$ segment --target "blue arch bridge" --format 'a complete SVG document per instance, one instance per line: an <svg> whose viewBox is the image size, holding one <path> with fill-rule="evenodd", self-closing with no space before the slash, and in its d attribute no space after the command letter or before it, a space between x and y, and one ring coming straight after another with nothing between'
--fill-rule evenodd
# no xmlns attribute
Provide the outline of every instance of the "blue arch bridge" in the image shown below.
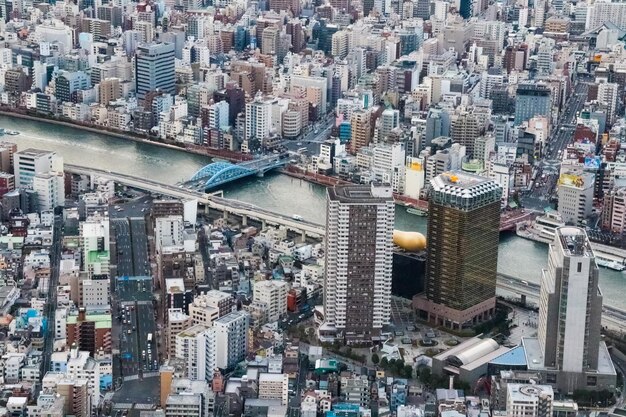
<svg viewBox="0 0 626 417"><path fill-rule="evenodd" d="M197 171L190 179L182 184L185 188L189 188L199 190L209 190L236 180L253 175L262 176L267 172L273 169L281 167L288 163L288 156L281 154L261 157L253 160L235 164L229 162L221 161L214 162L205 166Z"/></svg>

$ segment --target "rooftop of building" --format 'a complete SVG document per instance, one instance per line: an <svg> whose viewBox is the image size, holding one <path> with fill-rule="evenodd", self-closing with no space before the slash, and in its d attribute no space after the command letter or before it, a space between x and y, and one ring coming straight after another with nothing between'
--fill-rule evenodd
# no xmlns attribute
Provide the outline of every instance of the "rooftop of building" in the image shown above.
<svg viewBox="0 0 626 417"><path fill-rule="evenodd" d="M95 322L95 329L107 328L111 328L112 323L110 315L104 314L86 314L84 321L91 322ZM72 324L76 324L78 321L78 315L71 315L67 317L67 323L68 325Z"/></svg>
<svg viewBox="0 0 626 417"><path fill-rule="evenodd" d="M16 152L16 155L24 156L37 157L46 155L50 154L54 154L54 152L46 150L42 150L33 148L28 148L21 151Z"/></svg>
<svg viewBox="0 0 626 417"><path fill-rule="evenodd" d="M215 321L215 324L227 324L232 322L241 318L248 317L249 315L250 314L244 311L234 311L230 313L225 315L226 316L221 317Z"/></svg>
<svg viewBox="0 0 626 417"><path fill-rule="evenodd" d="M278 373L260 373L259 376L259 383L264 382L282 382L287 378L286 374Z"/></svg>
<svg viewBox="0 0 626 417"><path fill-rule="evenodd" d="M393 201L391 187L386 184L376 184L374 183L370 185L337 185L331 188L328 188L328 199L346 204L376 204L388 201Z"/></svg>
<svg viewBox="0 0 626 417"><path fill-rule="evenodd" d="M202 403L202 398L200 394L196 393L183 392L178 394L170 394L167 399L167 406L174 405L198 405Z"/></svg>
<svg viewBox="0 0 626 417"><path fill-rule="evenodd" d="M518 346L514 348L490 361L490 364L506 366L526 366L526 358L523 346Z"/></svg>
<svg viewBox="0 0 626 417"><path fill-rule="evenodd" d="M177 334L177 337L194 337L203 332L209 329L210 328L206 326L201 324L197 324L188 328Z"/></svg>
<svg viewBox="0 0 626 417"><path fill-rule="evenodd" d="M522 340L522 345L524 349L528 368L528 370L540 370L544 369L544 357L538 338L524 337ZM616 373L613 363L605 343L600 341L598 356L598 368L595 372L601 375L615 375Z"/></svg>
<svg viewBox="0 0 626 417"><path fill-rule="evenodd" d="M556 233L557 239L560 243L563 251L567 256L578 256L593 257L593 253L590 244L586 231L582 228L570 226L566 226L564 227L560 227L556 229Z"/></svg>
<svg viewBox="0 0 626 417"><path fill-rule="evenodd" d="M437 187L438 191L443 191L451 193L461 193L467 195L470 193L477 194L483 192L485 188L492 190L500 188L496 183L487 177L467 173L460 171L449 171L441 174L433 179L432 182L433 187Z"/></svg>
<svg viewBox="0 0 626 417"><path fill-rule="evenodd" d="M183 309L169 309L168 312L168 323L182 321L186 320L190 317L181 310Z"/></svg>
<svg viewBox="0 0 626 417"><path fill-rule="evenodd" d="M508 383L507 386L507 395L512 401L517 402L527 402L531 399L529 398L538 397L541 395L547 395L553 398L554 394L552 387L549 385L540 385L522 384Z"/></svg>
<svg viewBox="0 0 626 417"><path fill-rule="evenodd" d="M88 262L91 263L100 262L104 260L107 261L111 258L110 257L109 251L89 251L88 254Z"/></svg>

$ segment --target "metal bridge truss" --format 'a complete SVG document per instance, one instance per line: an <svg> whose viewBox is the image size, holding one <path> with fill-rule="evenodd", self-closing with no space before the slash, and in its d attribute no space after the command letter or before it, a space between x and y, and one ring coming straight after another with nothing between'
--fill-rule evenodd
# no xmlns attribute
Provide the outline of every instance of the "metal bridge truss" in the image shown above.
<svg viewBox="0 0 626 417"><path fill-rule="evenodd" d="M256 170L226 162L214 162L198 170L192 177L190 181L195 182L204 181L204 188L207 189L215 187L231 181L255 174Z"/></svg>

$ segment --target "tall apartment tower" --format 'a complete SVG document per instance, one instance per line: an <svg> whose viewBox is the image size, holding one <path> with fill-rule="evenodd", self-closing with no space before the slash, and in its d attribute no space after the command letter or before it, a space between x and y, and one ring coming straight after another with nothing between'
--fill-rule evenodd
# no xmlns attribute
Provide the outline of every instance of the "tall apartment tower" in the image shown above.
<svg viewBox="0 0 626 417"><path fill-rule="evenodd" d="M618 101L619 91L619 85L615 83L602 82L598 84L598 102L606 107L607 119L608 123L611 124L615 122L616 117L616 110Z"/></svg>
<svg viewBox="0 0 626 417"><path fill-rule="evenodd" d="M539 313L538 339L544 358L544 365L564 372L581 373L585 371L598 369L602 305L602 295L598 286L599 270L585 230L577 227L566 226L557 228L554 241L549 248L548 270L542 270Z"/></svg>
<svg viewBox="0 0 626 417"><path fill-rule="evenodd" d="M343 339L348 344L368 342L379 338L382 327L390 321L390 308L392 259L392 237L394 225L394 204L391 185L372 184L367 186L359 185L336 186L327 190L327 233L325 252L325 288L324 301L325 321L319 329L320 339L325 340Z"/></svg>
<svg viewBox="0 0 626 417"><path fill-rule="evenodd" d="M468 155L473 156L474 154L474 149L475 139L482 133L477 119L474 115L466 111L463 111L452 115L451 120L450 135L453 141L466 147L466 151Z"/></svg>
<svg viewBox="0 0 626 417"><path fill-rule="evenodd" d="M494 313L496 303L495 299L500 212L501 188L497 183L485 177L455 171L441 174L431 180L431 194L429 204L428 235L428 249L426 273L426 289L425 296L416 296L413 301L415 307L423 317L436 324L458 329L486 320Z"/></svg>
<svg viewBox="0 0 626 417"><path fill-rule="evenodd" d="M172 95L176 93L175 84L175 48L173 43L157 43L137 46L135 66L136 93L139 100L143 100L148 92L159 90Z"/></svg>
<svg viewBox="0 0 626 417"><path fill-rule="evenodd" d="M351 130L350 153L356 154L361 148L369 145L372 139L372 129L371 125L372 121L372 114L370 110L364 109L355 111L352 113L350 121L351 125Z"/></svg>

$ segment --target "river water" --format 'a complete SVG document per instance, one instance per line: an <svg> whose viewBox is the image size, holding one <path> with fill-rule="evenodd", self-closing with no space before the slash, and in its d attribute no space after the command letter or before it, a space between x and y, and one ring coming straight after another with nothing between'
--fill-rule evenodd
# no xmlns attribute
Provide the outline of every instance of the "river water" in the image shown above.
<svg viewBox="0 0 626 417"><path fill-rule="evenodd" d="M65 162L139 176L166 183L175 183L189 178L198 169L210 162L208 158L179 151L134 142L66 127L0 116L0 127L21 132L19 136L5 136L5 140L17 142L19 149L35 148L55 151L64 157ZM325 219L325 191L324 187L279 174L269 174L262 178L250 178L224 187L225 197L242 200L287 215L298 214L309 220L324 223ZM539 282L541 270L547 266L547 245L523 239L511 233L502 233L499 247L498 271L532 282ZM605 301L616 307L626 309L626 299L623 291L626 280L626 273L601 268L600 283ZM426 233L426 219L408 213L399 205L396 209L396 228Z"/></svg>

